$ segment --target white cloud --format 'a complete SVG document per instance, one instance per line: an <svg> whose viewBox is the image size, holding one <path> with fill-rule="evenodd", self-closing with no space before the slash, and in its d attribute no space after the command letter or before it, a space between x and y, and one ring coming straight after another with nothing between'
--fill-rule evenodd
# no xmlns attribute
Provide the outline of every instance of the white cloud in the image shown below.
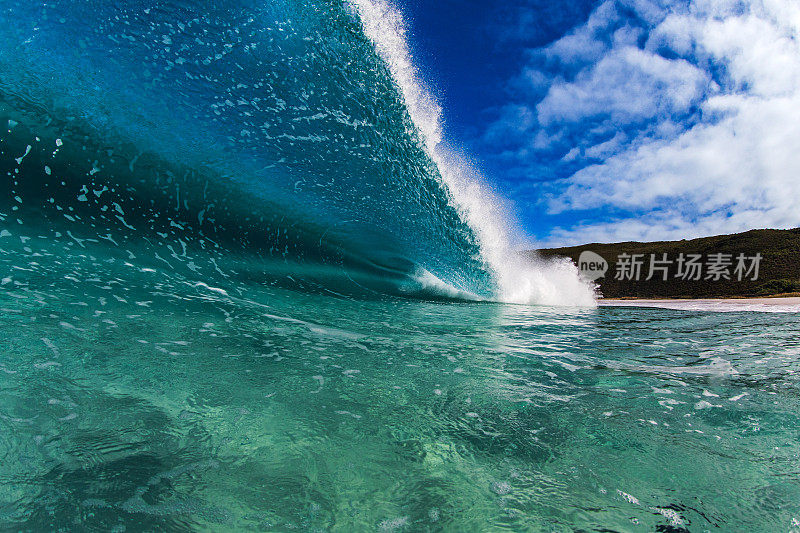
<svg viewBox="0 0 800 533"><path fill-rule="evenodd" d="M563 195L551 203L553 211L590 209L610 205L627 209L654 209L668 202L678 202L700 215L730 206L733 212L744 210L762 210L776 215L778 209L794 215L797 224L800 207L800 94L778 98L765 98L754 96L718 96L707 101L704 107L725 112L727 117L712 125L698 125L672 140L652 141L614 155L601 164L590 166L576 173Z"/></svg>
<svg viewBox="0 0 800 533"><path fill-rule="evenodd" d="M550 129L575 128L607 115L612 128L643 121L647 126L592 146L592 137L579 137L580 153L603 161L577 171L547 202L551 213L591 210L615 214L581 225L553 230L550 243L688 237L766 227L792 227L800 225L800 3L795 0L695 0L681 10L639 0L627 4L649 22L644 47L638 48L636 31L626 30L626 21L613 21L619 10L610 9L607 2L590 22L548 48L547 53L566 58L590 58L589 36L599 43L599 21L620 35L568 81L559 78L535 107L537 123ZM574 146L569 156L577 157Z"/></svg>
<svg viewBox="0 0 800 533"><path fill-rule="evenodd" d="M485 134L485 138L490 142L501 144L503 140L509 137L516 137L522 134L531 128L535 122L535 115L533 110L524 105L510 105L505 107L501 111L501 119L492 124Z"/></svg>
<svg viewBox="0 0 800 533"><path fill-rule="evenodd" d="M622 125L668 114L683 113L703 95L710 83L710 79L706 73L684 60L668 60L658 55L630 46L624 46L610 51L591 68L580 73L573 82L556 82L537 107L539 122L544 127L559 123L581 121L594 116L608 115L615 124Z"/></svg>
<svg viewBox="0 0 800 533"><path fill-rule="evenodd" d="M627 141L627 136L623 132L619 132L612 138L605 142L592 146L584 152L585 157L596 159L604 159L619 151L623 144Z"/></svg>
<svg viewBox="0 0 800 533"><path fill-rule="evenodd" d="M612 0L608 0L594 10L585 24L575 29L543 50L544 54L549 58L565 64L573 64L598 60L607 48L604 37L609 33L609 28L619 17L616 3Z"/></svg>

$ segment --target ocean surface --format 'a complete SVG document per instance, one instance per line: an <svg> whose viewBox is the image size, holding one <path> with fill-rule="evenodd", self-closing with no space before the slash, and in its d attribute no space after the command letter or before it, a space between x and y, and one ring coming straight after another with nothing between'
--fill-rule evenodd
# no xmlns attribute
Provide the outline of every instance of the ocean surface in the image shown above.
<svg viewBox="0 0 800 533"><path fill-rule="evenodd" d="M706 531L800 531L800 330L796 308L687 307L649 308L596 306L594 291L571 263L523 259L510 210L461 153L447 144L438 106L412 63L399 11L379 0L250 2L5 0L0 8L0 294L0 530L47 531Z"/></svg>

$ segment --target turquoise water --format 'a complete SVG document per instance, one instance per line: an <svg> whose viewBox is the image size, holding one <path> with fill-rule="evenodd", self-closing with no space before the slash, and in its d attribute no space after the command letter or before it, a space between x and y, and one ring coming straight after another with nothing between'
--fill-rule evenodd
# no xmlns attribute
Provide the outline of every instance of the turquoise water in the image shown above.
<svg viewBox="0 0 800 533"><path fill-rule="evenodd" d="M31 252L2 250L3 270L14 272L0 294L0 334L4 340L0 369L0 518L1 529L365 531L609 530L618 531L788 531L800 516L798 371L800 367L800 334L795 313L725 313L629 308L565 309L489 303L430 302L393 299L351 299L224 281L218 286L195 286L167 269L142 269L86 249L92 263L67 265L29 240Z"/></svg>
<svg viewBox="0 0 800 533"><path fill-rule="evenodd" d="M800 331L796 312L777 313L599 307L572 264L522 260L513 250L514 238L501 203L442 146L438 110L413 69L397 12L378 0L231 2L35 2L7 0L0 7L0 119L0 529L35 531L243 531L632 531L794 531L800 529L798 366Z"/></svg>

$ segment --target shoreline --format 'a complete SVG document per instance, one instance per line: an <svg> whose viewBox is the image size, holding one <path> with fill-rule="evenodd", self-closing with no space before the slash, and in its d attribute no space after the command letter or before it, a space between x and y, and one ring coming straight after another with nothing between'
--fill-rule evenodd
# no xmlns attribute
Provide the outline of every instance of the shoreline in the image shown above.
<svg viewBox="0 0 800 533"><path fill-rule="evenodd" d="M734 307L738 306L745 307L761 306L766 307L800 307L800 296L729 298L672 299L662 298L604 298L598 299L598 305L605 306L632 307L646 307L655 306L659 307L667 305L682 307L682 304L690 306L715 306L722 305Z"/></svg>

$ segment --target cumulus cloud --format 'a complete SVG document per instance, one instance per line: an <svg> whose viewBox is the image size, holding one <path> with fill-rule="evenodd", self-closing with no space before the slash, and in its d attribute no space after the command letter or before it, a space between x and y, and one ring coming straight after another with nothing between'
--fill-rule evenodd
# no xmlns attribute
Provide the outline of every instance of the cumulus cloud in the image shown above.
<svg viewBox="0 0 800 533"><path fill-rule="evenodd" d="M677 2L633 0L609 0L599 6L586 23L545 48L533 51L525 71L548 72L552 81L546 91L516 92L514 107L504 111L511 117L514 109L526 109L525 119L517 124L519 166L534 157L552 157L571 168L566 178L546 189L535 179L526 194L543 202L549 214L574 215L575 224L554 229L548 239L551 243L615 240L681 238L762 227L794 227L800 225L800 4L795 0L696 0Z"/></svg>
<svg viewBox="0 0 800 533"><path fill-rule="evenodd" d="M627 124L661 116L685 112L701 98L709 84L709 75L684 60L670 60L630 45L610 50L591 68L580 72L575 80L570 82L559 81L553 84L545 97L536 107L540 125L544 127L556 124L573 123L596 117L606 117L618 125Z"/></svg>

